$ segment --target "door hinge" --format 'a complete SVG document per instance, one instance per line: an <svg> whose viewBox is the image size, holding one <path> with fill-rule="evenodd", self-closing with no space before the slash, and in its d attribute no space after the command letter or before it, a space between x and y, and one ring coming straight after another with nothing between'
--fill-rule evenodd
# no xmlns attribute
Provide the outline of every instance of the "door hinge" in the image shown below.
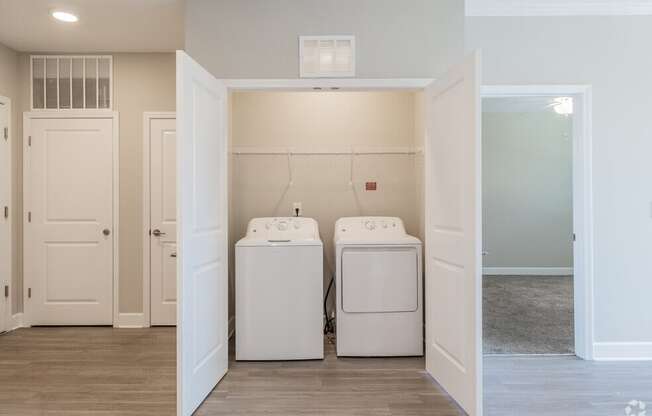
<svg viewBox="0 0 652 416"><path fill-rule="evenodd" d="M7 140L8 140L8 127L4 127L4 139Z"/></svg>
<svg viewBox="0 0 652 416"><path fill-rule="evenodd" d="M28 137L28 146L30 146L31 148L32 139L31 135L29 136Z"/></svg>
<svg viewBox="0 0 652 416"><path fill-rule="evenodd" d="M8 206L5 206L4 209L4 218L7 219L9 215L9 210Z"/></svg>
<svg viewBox="0 0 652 416"><path fill-rule="evenodd" d="M32 289L30 288L28 288L28 298L31 298L32 294Z"/></svg>
<svg viewBox="0 0 652 416"><path fill-rule="evenodd" d="M28 222L32 223L31 222L32 218L32 214L30 210L28 213Z"/></svg>
<svg viewBox="0 0 652 416"><path fill-rule="evenodd" d="M576 235L574 232L572 235L572 241L575 242L576 240Z"/></svg>
<svg viewBox="0 0 652 416"><path fill-rule="evenodd" d="M6 285L4 287L4 292L5 298L8 298L9 296L9 287L10 286Z"/></svg>

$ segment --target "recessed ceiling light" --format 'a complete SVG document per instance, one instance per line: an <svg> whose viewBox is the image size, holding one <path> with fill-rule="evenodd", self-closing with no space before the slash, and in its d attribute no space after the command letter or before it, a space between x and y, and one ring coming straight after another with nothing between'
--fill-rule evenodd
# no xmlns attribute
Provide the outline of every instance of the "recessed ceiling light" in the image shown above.
<svg viewBox="0 0 652 416"><path fill-rule="evenodd" d="M73 23L78 21L80 19L76 15L69 12L61 11L53 11L51 14L54 18L60 21L69 23Z"/></svg>
<svg viewBox="0 0 652 416"><path fill-rule="evenodd" d="M573 114L573 97L560 97L554 99L552 105L553 108L556 113L567 116Z"/></svg>

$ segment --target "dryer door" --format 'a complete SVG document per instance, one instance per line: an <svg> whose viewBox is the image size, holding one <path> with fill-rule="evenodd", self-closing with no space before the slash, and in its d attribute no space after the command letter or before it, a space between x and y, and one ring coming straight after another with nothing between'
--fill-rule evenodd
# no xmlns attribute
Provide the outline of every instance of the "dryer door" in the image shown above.
<svg viewBox="0 0 652 416"><path fill-rule="evenodd" d="M416 247L345 247L342 252L342 287L342 308L345 313L413 312L418 309L418 259Z"/></svg>

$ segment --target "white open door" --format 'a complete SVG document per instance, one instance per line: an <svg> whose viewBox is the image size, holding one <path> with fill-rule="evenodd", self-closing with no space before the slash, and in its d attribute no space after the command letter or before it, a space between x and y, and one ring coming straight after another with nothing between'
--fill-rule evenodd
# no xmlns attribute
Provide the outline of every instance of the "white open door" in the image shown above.
<svg viewBox="0 0 652 416"><path fill-rule="evenodd" d="M225 86L182 51L177 51L177 77L177 262L178 284L177 331L177 415L191 415L225 374L228 366L227 256L227 142L226 107L227 93Z"/></svg>
<svg viewBox="0 0 652 416"><path fill-rule="evenodd" d="M481 415L482 410L481 239L481 218L480 77L479 54L475 55L426 88L426 176L425 181L426 203L426 275L425 279L426 331L426 369L432 376L459 404L471 416Z"/></svg>

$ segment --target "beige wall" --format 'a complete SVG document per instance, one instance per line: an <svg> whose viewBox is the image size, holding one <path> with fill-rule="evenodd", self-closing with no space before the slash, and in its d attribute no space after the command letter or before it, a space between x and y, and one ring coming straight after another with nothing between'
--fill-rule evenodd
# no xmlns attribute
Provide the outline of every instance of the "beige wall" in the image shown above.
<svg viewBox="0 0 652 416"><path fill-rule="evenodd" d="M356 36L356 76L373 78L384 77L435 77L442 73L452 64L461 61L464 47L464 0L300 0L248 0L244 1L222 0L186 0L185 48L189 54L216 76L222 78L298 78L298 35L350 34Z"/></svg>
<svg viewBox="0 0 652 416"><path fill-rule="evenodd" d="M22 166L20 154L20 130L19 126L21 122L20 113L20 94L18 78L18 53L0 43L0 95L10 98L12 102L11 126L10 139L13 143L12 152L12 204L10 213L13 217L12 242L12 258L6 260L12 262L12 268L11 285L13 302L12 314L22 310L21 281L21 274L22 265L20 259L21 248L19 236L21 229L20 215L14 215L22 211L21 195L20 188L15 178L19 176Z"/></svg>
<svg viewBox="0 0 652 416"><path fill-rule="evenodd" d="M418 226L417 236L425 243L425 160L424 153L426 132L425 107L425 92L419 91L414 94L414 110L415 114L414 123L414 140L415 146L419 151L415 157L415 182L417 186L417 204Z"/></svg>
<svg viewBox="0 0 652 416"><path fill-rule="evenodd" d="M175 111L176 74L174 53L114 53L114 110L118 112L120 125L119 158L120 193L119 210L119 251L120 273L119 311L123 313L133 313L142 312L142 254L143 238L142 234L143 132L143 111ZM21 105L21 111L29 111L30 104L29 89L29 54L21 54L19 58ZM22 190L22 174L16 176L15 182L18 190ZM22 153L17 158L22 167ZM21 128L19 139L23 137Z"/></svg>
<svg viewBox="0 0 652 416"><path fill-rule="evenodd" d="M114 54L115 100L115 108L120 114L120 295L120 312L142 312L142 257L143 237L142 233L143 167L143 111L175 111L176 72L175 55L171 53L157 53L155 54Z"/></svg>
<svg viewBox="0 0 652 416"><path fill-rule="evenodd" d="M233 244L244 235L248 221L254 217L291 215L293 202L302 202L304 216L315 218L319 223L321 237L325 245L326 259L333 269L334 256L332 243L334 222L340 217L363 215L384 215L402 217L410 234L419 234L415 155L355 155L353 169L353 186L349 185L352 158L347 155L296 155L291 157L293 184L289 185L288 157L284 155L234 155L232 169L231 239ZM317 149L350 148L348 146L413 147L415 138L415 94L410 92L240 92L232 94L232 144L236 147L253 146L267 149L279 147L295 147L299 149ZM377 181L378 191L364 191L365 181Z"/></svg>

